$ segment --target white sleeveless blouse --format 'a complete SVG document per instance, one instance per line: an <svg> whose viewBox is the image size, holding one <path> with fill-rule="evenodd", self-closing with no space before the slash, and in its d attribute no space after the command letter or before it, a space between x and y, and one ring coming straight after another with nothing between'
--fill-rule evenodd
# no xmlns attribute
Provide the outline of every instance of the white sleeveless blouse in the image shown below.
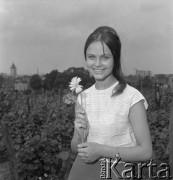
<svg viewBox="0 0 173 180"><path fill-rule="evenodd" d="M128 147L136 145L136 140L128 117L130 108L136 103L143 100L146 110L148 107L147 101L144 97L138 90L127 84L127 85L123 92L119 95L112 97L111 96L113 89L118 85L118 81L110 87L104 90L98 90L95 88L95 84L89 88L82 92L82 99L83 105L86 111L89 123L89 133L87 138L87 142L96 142L102 144L113 146L123 146ZM78 97L79 102L81 102L81 96Z"/></svg>

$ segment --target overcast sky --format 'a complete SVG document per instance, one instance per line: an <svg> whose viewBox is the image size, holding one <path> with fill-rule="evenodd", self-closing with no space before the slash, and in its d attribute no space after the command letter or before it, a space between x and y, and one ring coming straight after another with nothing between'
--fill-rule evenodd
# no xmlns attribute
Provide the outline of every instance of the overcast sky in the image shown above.
<svg viewBox="0 0 173 180"><path fill-rule="evenodd" d="M141 70L150 70L153 74L162 73L173 73L173 0L87 0L0 0L0 73L10 73L10 67L14 61L18 74L35 74L38 66L39 73L48 73L56 68L61 72L70 67L78 67L85 66L83 52L83 48L87 37L97 26L107 25L115 28L119 35L122 42L122 65L125 76L126 75L135 73L135 68Z"/></svg>

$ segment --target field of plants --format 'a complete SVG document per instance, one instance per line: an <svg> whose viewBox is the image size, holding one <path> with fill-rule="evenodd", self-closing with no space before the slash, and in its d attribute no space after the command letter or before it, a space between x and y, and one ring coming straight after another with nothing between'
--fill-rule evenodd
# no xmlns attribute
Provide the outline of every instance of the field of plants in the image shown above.
<svg viewBox="0 0 173 180"><path fill-rule="evenodd" d="M28 94L11 91L5 92L0 92L0 163L3 163L7 161L13 164L14 171L17 170L17 176L22 180L55 180L63 180L67 179L69 171L75 157L76 156L70 152L70 142L72 138L74 125L74 107L71 105L66 105L62 100L62 93L54 91L37 93L37 92ZM162 99L161 106L157 108L155 101L154 89L150 90L144 90L143 94L146 98L149 104L149 109L147 110L147 114L151 132L154 151L153 160L157 163L168 162L169 151L168 144L169 139L168 135L170 108L169 110L170 96L169 90Z"/></svg>

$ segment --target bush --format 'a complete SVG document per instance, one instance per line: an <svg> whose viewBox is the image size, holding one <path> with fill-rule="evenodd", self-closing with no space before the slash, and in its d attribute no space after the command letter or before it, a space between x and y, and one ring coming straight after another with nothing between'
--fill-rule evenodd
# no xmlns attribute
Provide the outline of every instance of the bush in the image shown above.
<svg viewBox="0 0 173 180"><path fill-rule="evenodd" d="M74 110L73 106L67 106L59 100L58 95L54 93L46 93L42 94L38 94L24 95L17 97L10 111L6 115L5 121L8 125L10 133L11 138L14 143L14 147L16 152L16 156L18 161L18 171L22 179L33 179L37 177L43 177L45 174L54 177L63 178L65 172L64 167L67 164L64 164L68 157L70 149L70 144L73 132ZM65 154L62 157L62 152Z"/></svg>

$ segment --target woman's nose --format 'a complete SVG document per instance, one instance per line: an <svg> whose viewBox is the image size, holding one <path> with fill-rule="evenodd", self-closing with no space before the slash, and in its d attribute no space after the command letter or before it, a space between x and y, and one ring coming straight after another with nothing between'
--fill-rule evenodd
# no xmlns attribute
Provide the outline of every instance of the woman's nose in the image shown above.
<svg viewBox="0 0 173 180"><path fill-rule="evenodd" d="M97 58L95 62L95 66L101 66L101 62L99 58Z"/></svg>

